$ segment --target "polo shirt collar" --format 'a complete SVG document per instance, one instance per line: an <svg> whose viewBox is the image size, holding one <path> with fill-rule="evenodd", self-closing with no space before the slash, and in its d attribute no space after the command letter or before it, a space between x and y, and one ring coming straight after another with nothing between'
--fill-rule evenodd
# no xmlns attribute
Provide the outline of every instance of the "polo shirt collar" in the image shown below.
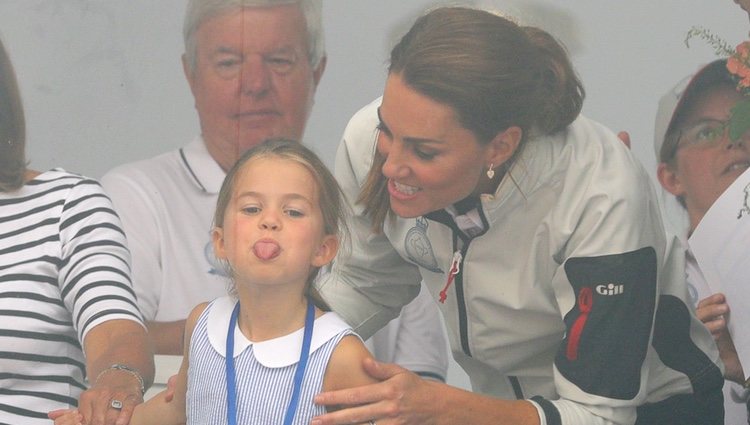
<svg viewBox="0 0 750 425"><path fill-rule="evenodd" d="M194 140L180 150L182 164L188 173L192 177L191 181L202 191L212 194L218 194L226 174L224 171L209 153L201 136L197 136Z"/></svg>

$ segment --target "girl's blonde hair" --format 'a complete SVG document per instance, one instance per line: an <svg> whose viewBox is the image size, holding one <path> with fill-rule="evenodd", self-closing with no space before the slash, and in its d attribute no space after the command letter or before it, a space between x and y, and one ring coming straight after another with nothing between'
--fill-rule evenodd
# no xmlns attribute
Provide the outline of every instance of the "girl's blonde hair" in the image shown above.
<svg viewBox="0 0 750 425"><path fill-rule="evenodd" d="M224 216L232 197L237 176L245 164L254 159L265 158L274 158L292 161L302 165L311 173L318 188L318 200L323 220L324 234L337 236L343 242L346 238L345 224L346 220L346 208L343 193L335 178L330 171L315 153L298 142L291 140L279 138L280 139L270 139L248 150L242 156L227 173L219 193L214 218L214 227L223 228L224 222ZM313 283L318 273L319 268L312 268L306 284L306 295L320 308L327 311L331 309L314 287Z"/></svg>

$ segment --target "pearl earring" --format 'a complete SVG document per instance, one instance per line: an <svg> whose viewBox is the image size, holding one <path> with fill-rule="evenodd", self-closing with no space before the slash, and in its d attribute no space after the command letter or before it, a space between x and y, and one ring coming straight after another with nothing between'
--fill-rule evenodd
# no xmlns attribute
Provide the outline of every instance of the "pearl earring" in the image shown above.
<svg viewBox="0 0 750 425"><path fill-rule="evenodd" d="M486 173L487 176L490 180L494 178L495 173L493 167L494 169L494 164L490 164L490 165Z"/></svg>

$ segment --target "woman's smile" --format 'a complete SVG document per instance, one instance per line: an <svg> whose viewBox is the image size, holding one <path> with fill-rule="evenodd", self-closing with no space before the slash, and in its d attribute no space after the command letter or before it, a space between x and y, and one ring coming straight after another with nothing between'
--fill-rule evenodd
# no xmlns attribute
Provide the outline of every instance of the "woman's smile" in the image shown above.
<svg viewBox="0 0 750 425"><path fill-rule="evenodd" d="M390 178L389 183L389 193L393 196L402 199L414 196L420 189L417 187L404 184L396 181Z"/></svg>

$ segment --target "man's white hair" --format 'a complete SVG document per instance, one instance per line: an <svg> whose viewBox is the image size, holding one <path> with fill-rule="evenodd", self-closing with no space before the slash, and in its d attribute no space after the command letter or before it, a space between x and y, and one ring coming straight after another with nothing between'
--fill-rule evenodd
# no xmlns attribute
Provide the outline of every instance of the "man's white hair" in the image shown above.
<svg viewBox="0 0 750 425"><path fill-rule="evenodd" d="M316 68L325 55L324 35L322 25L322 0L189 0L187 6L183 28L186 60L191 70L195 70L197 51L195 34L201 24L208 19L235 8L254 7L268 7L295 4L300 7L306 22L307 47L308 59L313 68Z"/></svg>

